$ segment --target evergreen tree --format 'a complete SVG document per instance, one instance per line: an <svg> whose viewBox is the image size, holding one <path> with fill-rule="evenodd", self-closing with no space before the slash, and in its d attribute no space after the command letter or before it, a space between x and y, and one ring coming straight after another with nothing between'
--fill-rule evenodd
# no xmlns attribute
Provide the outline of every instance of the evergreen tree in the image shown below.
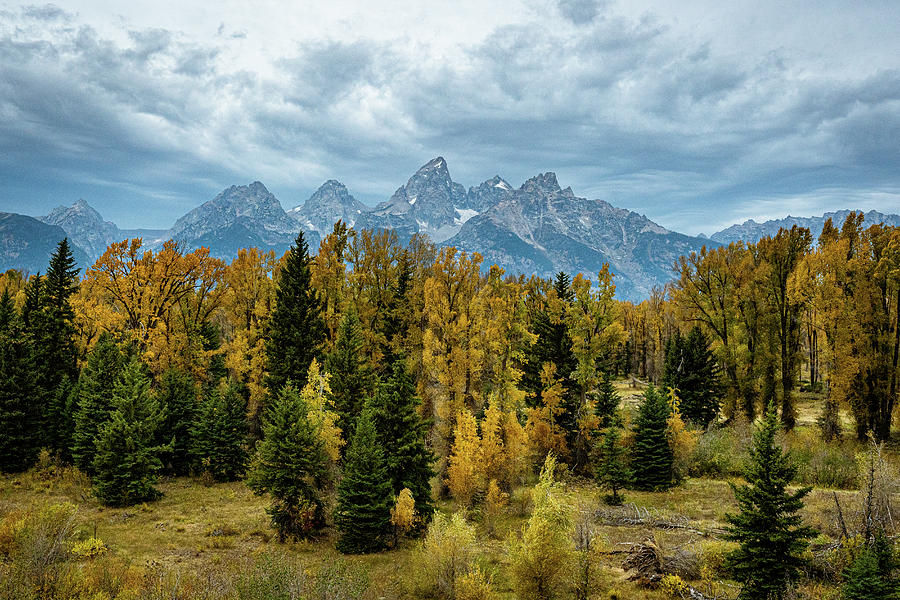
<svg viewBox="0 0 900 600"><path fill-rule="evenodd" d="M384 451L389 479L392 483L392 490L395 495L407 487L412 493L417 511L421 517L423 526L430 520L433 512L430 480L435 474L432 468L434 456L425 444L429 424L420 417L418 408L421 402L415 393L415 385L405 366L402 355L393 364L391 377L379 385L371 402L372 417L379 440L379 445Z"/></svg>
<svg viewBox="0 0 900 600"><path fill-rule="evenodd" d="M259 443L257 453L247 484L257 495L268 494L272 497L273 504L268 511L281 542L288 538L306 538L323 525L323 510L319 492L326 480L328 459L323 438L309 417L309 407L295 387L289 384L283 387L270 406L263 420L264 439Z"/></svg>
<svg viewBox="0 0 900 600"><path fill-rule="evenodd" d="M678 331L667 341L663 386L676 389L681 400L680 407L683 416L694 424L705 427L717 416L720 406L721 392L719 367L713 355L708 339L699 326L694 326L686 337L682 337Z"/></svg>
<svg viewBox="0 0 900 600"><path fill-rule="evenodd" d="M176 368L170 368L163 373L157 399L167 416L159 429L158 440L162 445L174 440L171 451L162 457L168 471L177 475L188 474L191 462L191 434L197 407L196 388L193 378L188 374Z"/></svg>
<svg viewBox="0 0 900 600"><path fill-rule="evenodd" d="M14 304L9 292L9 288L5 288L0 296L0 333L8 331L16 316Z"/></svg>
<svg viewBox="0 0 900 600"><path fill-rule="evenodd" d="M870 546L865 547L850 566L845 570L844 575L845 582L842 588L842 599L847 600L897 600L900 596L900 585L894 575L897 563L892 541L882 532L878 532Z"/></svg>
<svg viewBox="0 0 900 600"><path fill-rule="evenodd" d="M521 387L529 394L526 400L530 407L537 407L543 404L542 394L543 388L541 373L546 363L552 363L556 368L555 377L563 383L563 393L560 404L561 412L555 418L556 423L564 430L568 447L574 449L579 432L578 423L581 389L571 376L579 364L573 349L573 344L566 321L567 306L573 299L570 277L564 272L559 272L554 280L555 302L548 302L543 309L535 313L532 323L532 332L538 336L532 345L523 368Z"/></svg>
<svg viewBox="0 0 900 600"><path fill-rule="evenodd" d="M620 397L613 384L612 378L608 372L604 372L599 385L592 395L594 400L595 409L595 413L600 419L600 428L608 427L615 419L620 402Z"/></svg>
<svg viewBox="0 0 900 600"><path fill-rule="evenodd" d="M739 543L739 547L728 556L726 563L736 580L744 584L739 598L750 600L783 599L788 584L798 576L802 562L801 556L814 532L811 528L804 526L799 512L803 506L803 498L811 491L808 486L790 494L786 489L796 475L797 467L776 443L776 435L779 427L776 409L772 405L754 435L749 461L744 473L747 484L740 486L731 484L740 512L736 514L726 514L726 520L729 524L725 539Z"/></svg>
<svg viewBox="0 0 900 600"><path fill-rule="evenodd" d="M0 330L0 472L17 472L25 470L32 466L38 454L42 441L39 410L34 400L35 391L37 387L33 362L32 344L14 311L4 328Z"/></svg>
<svg viewBox="0 0 900 600"><path fill-rule="evenodd" d="M269 374L267 383L271 393L281 390L288 381L292 381L300 389L306 383L306 375L313 358L319 358L320 348L325 336L325 326L322 316L322 304L317 292L311 283L310 258L302 230L287 255L285 262L281 269L276 290L276 302L269 321L270 334L266 344L267 369Z"/></svg>
<svg viewBox="0 0 900 600"><path fill-rule="evenodd" d="M247 442L249 433L246 413L247 409L247 402L237 385L232 384L222 389L213 389L208 392L204 401L200 406L192 432L192 451L196 467L199 471L208 473L217 481L232 481L238 479L245 471L248 459Z"/></svg>
<svg viewBox="0 0 900 600"><path fill-rule="evenodd" d="M221 332L219 327L215 324L209 321L205 321L202 325L200 333L202 340L203 351L214 352L210 357L206 370L206 386L211 388L217 386L222 379L227 375L227 369L225 363L225 356L222 352L217 352L221 347Z"/></svg>
<svg viewBox="0 0 900 600"><path fill-rule="evenodd" d="M645 391L634 426L634 443L632 448L631 465L634 483L638 490L658 490L670 488L673 483L673 474L674 456L667 439L667 420L671 412L666 397L651 385Z"/></svg>
<svg viewBox="0 0 900 600"><path fill-rule="evenodd" d="M87 473L93 473L94 456L96 451L95 440L102 425L108 421L113 410L113 392L116 381L123 367L123 356L113 338L107 333L103 333L97 341L79 377L78 383L74 390L71 404L75 411L71 453L75 465Z"/></svg>
<svg viewBox="0 0 900 600"><path fill-rule="evenodd" d="M149 390L150 380L143 372L143 365L135 358L127 363L115 385L112 400L113 411L108 419L100 428L95 443L96 451L93 461L93 487L95 495L107 506L127 506L157 498L162 494L153 487L157 474L162 467L159 455L161 451L170 449L156 444L157 431L164 419L164 412Z"/></svg>
<svg viewBox="0 0 900 600"><path fill-rule="evenodd" d="M358 317L354 311L350 310L343 317L340 324L334 349L326 358L325 369L331 375L330 386L335 409L339 416L338 425L341 431L349 433L355 430L355 422L362 409L366 398L371 394L372 374L362 353L363 342Z"/></svg>
<svg viewBox="0 0 900 600"><path fill-rule="evenodd" d="M365 553L378 551L386 547L391 531L391 511L394 496L383 453L380 447L370 411L365 410L358 419L350 447L346 456L343 477L339 485L337 505L334 515L335 525L340 535L335 548L344 553Z"/></svg>
<svg viewBox="0 0 900 600"><path fill-rule="evenodd" d="M600 448L600 460L597 466L596 473L598 483L604 488L609 489L611 493L604 497L608 505L621 505L624 501L618 491L628 485L631 475L626 463L625 451L620 442L620 428L618 423L613 422L604 431Z"/></svg>

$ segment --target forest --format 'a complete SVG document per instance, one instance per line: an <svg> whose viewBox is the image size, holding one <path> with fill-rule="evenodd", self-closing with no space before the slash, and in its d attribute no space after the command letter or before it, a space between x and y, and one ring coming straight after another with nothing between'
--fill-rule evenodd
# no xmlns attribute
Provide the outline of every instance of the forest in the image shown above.
<svg viewBox="0 0 900 600"><path fill-rule="evenodd" d="M900 454L892 433L900 374L900 228L865 224L855 212L843 223L828 222L818 239L797 226L754 244L730 243L679 258L670 284L639 304L617 300L610 266L589 274L558 274L553 280L508 275L480 258L415 236L403 245L393 231L356 231L339 221L314 253L301 235L283 257L248 247L229 263L169 241L153 251L136 238L111 245L97 262L81 271L63 239L43 274L3 273L0 282L0 598L90 600L429 598L445 600L687 598L701 599L900 598L895 512Z"/></svg>

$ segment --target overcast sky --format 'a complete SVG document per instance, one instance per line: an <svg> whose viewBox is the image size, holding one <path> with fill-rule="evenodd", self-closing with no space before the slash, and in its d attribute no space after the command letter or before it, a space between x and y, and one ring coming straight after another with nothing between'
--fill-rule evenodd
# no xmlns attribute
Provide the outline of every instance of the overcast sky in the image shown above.
<svg viewBox="0 0 900 600"><path fill-rule="evenodd" d="M516 186L538 172L555 171L563 188L643 213L663 226L688 233L710 233L735 222L855 208L900 212L900 4L897 0L615 1L590 0L318 1L282 1L86 0L45 5L0 4L0 210L38 215L82 197L121 227L170 227L177 217L230 185L260 180L289 208L303 202L325 179L336 178L367 205L384 200L420 166L436 155L446 157L453 179L468 187L498 174Z"/></svg>

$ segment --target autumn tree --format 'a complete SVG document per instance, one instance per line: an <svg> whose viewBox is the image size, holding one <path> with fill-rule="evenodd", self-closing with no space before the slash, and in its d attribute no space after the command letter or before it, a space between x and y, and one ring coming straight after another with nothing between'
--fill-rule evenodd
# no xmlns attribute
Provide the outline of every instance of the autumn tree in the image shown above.
<svg viewBox="0 0 900 600"><path fill-rule="evenodd" d="M462 410L476 411L481 409L485 400L482 376L485 358L485 347L478 333L483 327L483 304L475 301L482 283L480 272L482 257L476 253L470 256L450 246L441 249L424 289L425 299L424 314L427 324L423 338L423 365L426 373L427 393L426 400L434 416L438 445L436 449L440 456L446 457L449 452L456 418Z"/></svg>
<svg viewBox="0 0 900 600"><path fill-rule="evenodd" d="M451 450L447 472L447 484L453 497L463 509L472 506L473 497L483 484L479 462L481 457L481 443L478 433L476 417L466 409L462 409L455 419L456 424L453 434L454 441Z"/></svg>
<svg viewBox="0 0 900 600"><path fill-rule="evenodd" d="M325 335L325 327L322 317L322 304L317 292L311 282L310 260L307 243L301 230L286 256L278 277L275 306L269 321L269 336L266 343L267 368L269 373L268 386L271 391L280 390L289 380L302 388L306 382L306 375L313 358L318 358Z"/></svg>
<svg viewBox="0 0 900 600"><path fill-rule="evenodd" d="M773 237L762 238L756 245L758 289L762 291L767 311L775 317L775 336L779 347L782 400L782 422L787 429L792 429L796 422L796 411L793 401L793 388L799 371L800 349L800 327L803 306L789 293L789 281L796 267L809 251L812 240L809 230L795 225L790 230L782 229Z"/></svg>
<svg viewBox="0 0 900 600"><path fill-rule="evenodd" d="M92 303L88 305L94 318L100 318L106 331L120 331L133 339L153 372L159 375L173 365L202 376L205 366L196 362L203 355L197 335L201 326L219 306L225 293L222 284L225 263L210 256L206 247L185 254L176 242L169 240L157 251L144 249L141 237L111 244L97 262L87 270L83 286Z"/></svg>
<svg viewBox="0 0 900 600"><path fill-rule="evenodd" d="M525 600L547 600L565 595L567 570L570 566L573 552L569 531L572 525L570 508L563 502L558 486L554 481L555 459L549 455L542 469L539 481L533 490L534 510L523 528L521 540L513 541L510 550L514 588L518 598Z"/></svg>

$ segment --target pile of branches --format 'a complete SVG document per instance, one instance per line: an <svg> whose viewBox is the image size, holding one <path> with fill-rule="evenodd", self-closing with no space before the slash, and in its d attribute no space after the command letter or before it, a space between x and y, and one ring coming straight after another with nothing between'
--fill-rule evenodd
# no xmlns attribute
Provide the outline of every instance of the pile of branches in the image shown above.
<svg viewBox="0 0 900 600"><path fill-rule="evenodd" d="M596 509L595 518L599 523L609 526L639 526L664 530L682 530L701 536L720 536L724 531L720 529L703 530L684 515L667 515L656 509L638 506L632 503L627 503L620 507L603 507Z"/></svg>

